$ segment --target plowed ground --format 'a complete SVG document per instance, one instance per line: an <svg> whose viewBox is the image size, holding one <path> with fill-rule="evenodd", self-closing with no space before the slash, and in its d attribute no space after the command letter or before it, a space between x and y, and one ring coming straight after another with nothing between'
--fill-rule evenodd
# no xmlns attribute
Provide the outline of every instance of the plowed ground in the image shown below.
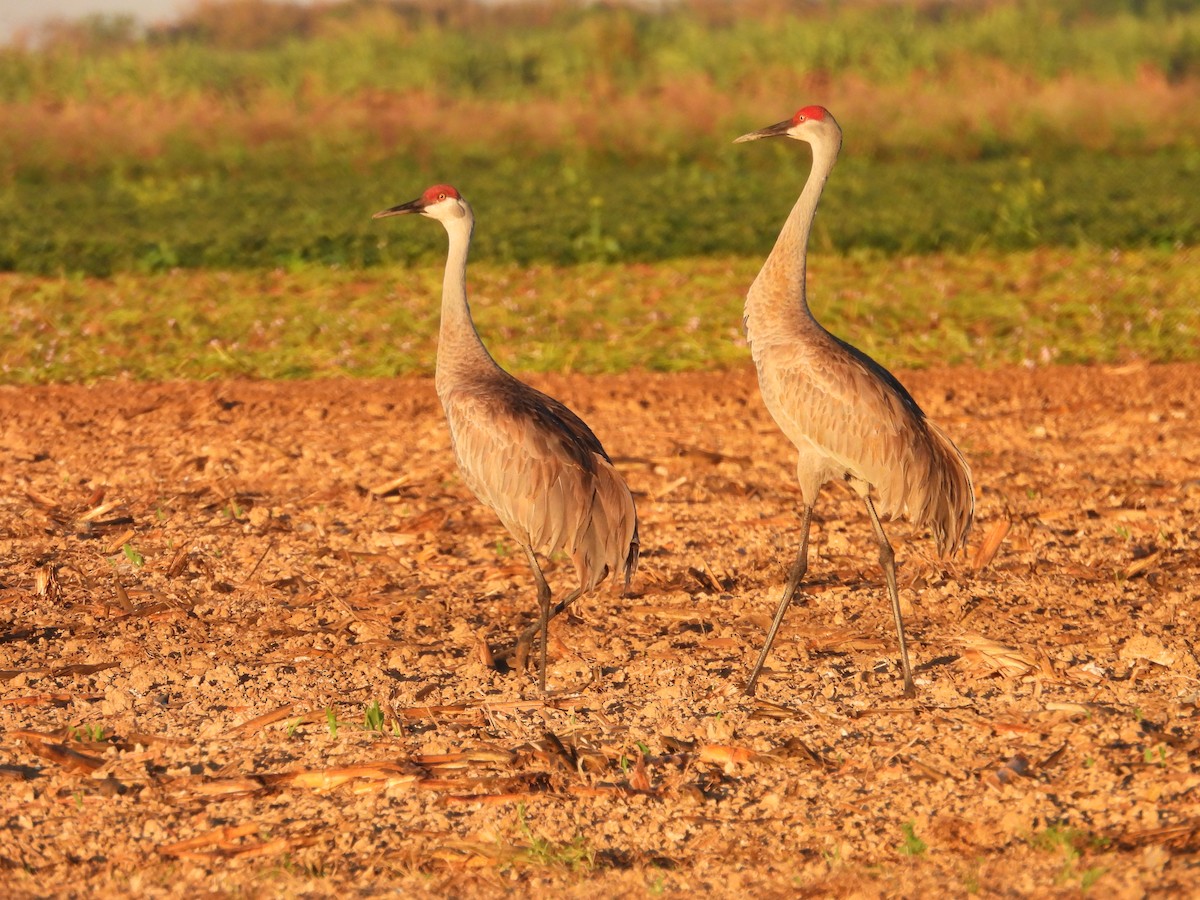
<svg viewBox="0 0 1200 900"><path fill-rule="evenodd" d="M642 564L627 597L608 584L551 626L549 697L540 697L533 674L489 668L486 648L505 645L535 614L533 585L520 551L459 480L429 380L108 384L0 390L0 876L6 895L326 895L401 891L463 896L556 891L566 896L658 895L981 896L1185 896L1200 893L1197 617L1200 613L1200 366L900 372L928 413L956 439L974 469L979 517L965 556L940 562L928 537L901 520L891 524L919 687L915 701L900 697L895 636L865 510L847 489L828 486L815 516L809 583L784 625L754 701L741 693L797 545L797 499L791 449L762 408L751 373L532 379L587 418L635 490L642 522ZM546 568L552 585L567 590L572 567L560 558Z"/></svg>

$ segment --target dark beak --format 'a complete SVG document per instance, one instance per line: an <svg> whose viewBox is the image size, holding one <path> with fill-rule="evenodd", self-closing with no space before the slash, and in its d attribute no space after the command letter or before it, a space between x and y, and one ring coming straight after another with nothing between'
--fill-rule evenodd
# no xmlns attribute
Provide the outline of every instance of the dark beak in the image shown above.
<svg viewBox="0 0 1200 900"><path fill-rule="evenodd" d="M376 219L385 217L417 213L415 214L423 213L425 206L423 199L419 198L418 199L375 213L372 218Z"/></svg>
<svg viewBox="0 0 1200 900"><path fill-rule="evenodd" d="M776 136L784 136L792 126L793 122L789 119L780 122L762 129L745 134L735 139L734 143L746 142Z"/></svg>

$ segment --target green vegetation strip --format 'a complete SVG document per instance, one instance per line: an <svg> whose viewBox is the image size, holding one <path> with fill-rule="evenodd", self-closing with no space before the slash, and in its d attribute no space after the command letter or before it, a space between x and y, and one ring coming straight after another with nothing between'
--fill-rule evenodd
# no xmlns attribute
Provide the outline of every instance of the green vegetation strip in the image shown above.
<svg viewBox="0 0 1200 900"><path fill-rule="evenodd" d="M808 149L791 141L734 146L725 139L717 162L572 163L549 157L481 162L446 153L426 165L398 160L365 169L336 165L308 169L280 161L260 161L234 172L215 168L184 175L145 168L78 181L21 182L0 190L0 269L46 275L149 273L182 268L235 269L335 265L357 268L436 261L444 252L445 234L429 223L371 221L373 211L416 197L429 183L454 183L477 210L473 260L518 263L647 262L708 256L764 257L809 173ZM1018 250L1047 245L1169 248L1200 244L1200 204L1193 201L1200 178L1200 150L1177 150L1130 158L1087 154L1052 160L1007 159L933 163L921 160L872 161L861 158L850 143L829 183L815 224L814 249L847 254L865 250L890 254Z"/></svg>
<svg viewBox="0 0 1200 900"><path fill-rule="evenodd" d="M159 380L239 376L282 378L430 373L435 358L441 266L427 265L353 271L312 266L249 272L179 271L98 279L0 275L0 303L7 327L0 331L0 378L9 383L80 382L112 377ZM892 367L1071 363L1200 360L1200 261L1195 250L1116 252L1084 249L891 257L814 255L810 260L810 298L825 326ZM723 259L681 259L652 264L518 265L481 263L470 266L469 282L478 328L499 362L515 371L616 372L635 369L676 372L743 365L749 358L741 328L741 301L762 260L740 257Z"/></svg>
<svg viewBox="0 0 1200 900"><path fill-rule="evenodd" d="M139 31L130 20L94 18L56 28L27 45L0 46L0 270L48 276L338 266L358 269L435 261L445 240L438 229L371 222L371 211L413 197L432 181L450 181L477 207L476 262L558 265L764 255L808 172L808 150L785 141L733 147L736 135L784 118L805 102L827 104L844 127L846 144L819 214L813 246L824 253L996 253L1048 246L1170 249L1200 244L1200 145L1200 7L1189 2L991 0L987 3L763 0L653 4L364 2L302 6L244 0L198 5L176 24Z"/></svg>

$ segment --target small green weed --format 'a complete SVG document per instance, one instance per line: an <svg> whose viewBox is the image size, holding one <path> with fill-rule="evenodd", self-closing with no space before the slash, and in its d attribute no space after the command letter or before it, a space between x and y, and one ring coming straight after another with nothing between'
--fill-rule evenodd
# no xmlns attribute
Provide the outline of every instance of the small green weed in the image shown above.
<svg viewBox="0 0 1200 900"><path fill-rule="evenodd" d="M582 835L576 835L570 842L557 842L534 836L527 821L524 804L518 804L516 813L518 830L526 843L512 857L513 863L545 867L562 868L572 872L589 872L595 868L595 852Z"/></svg>
<svg viewBox="0 0 1200 900"><path fill-rule="evenodd" d="M364 730L379 733L384 733L385 727L385 716L377 700L375 700L366 708L364 716Z"/></svg>
<svg viewBox="0 0 1200 900"><path fill-rule="evenodd" d="M1108 840L1084 830L1059 824L1050 826L1031 836L1028 841L1034 848L1051 852L1059 852L1063 854L1063 865L1055 881L1061 884L1072 881L1078 881L1083 889L1091 887L1107 870L1102 867L1090 867L1080 871L1079 863L1085 851L1102 850L1108 847Z"/></svg>
<svg viewBox="0 0 1200 900"><path fill-rule="evenodd" d="M136 550L130 543L125 543L122 548L124 555L133 567L141 568L144 564L144 558L141 553Z"/></svg>
<svg viewBox="0 0 1200 900"><path fill-rule="evenodd" d="M1166 746L1160 743L1144 749L1144 759L1147 764L1154 765L1161 768L1165 768L1168 751Z"/></svg>
<svg viewBox="0 0 1200 900"><path fill-rule="evenodd" d="M968 895L975 895L980 893L981 887L978 871L974 870L963 875L963 885L964 889Z"/></svg>
<svg viewBox="0 0 1200 900"><path fill-rule="evenodd" d="M914 823L910 822L902 823L901 829L903 840L899 847L900 853L907 856L921 856L927 851L928 847L926 843L915 834Z"/></svg>
<svg viewBox="0 0 1200 900"><path fill-rule="evenodd" d="M1078 873L1081 888L1085 891L1092 887L1103 875L1108 870L1104 867L1095 866Z"/></svg>
<svg viewBox="0 0 1200 900"><path fill-rule="evenodd" d="M364 707L362 723L340 720L334 707L327 708L325 715L326 725L329 736L336 740L342 728L379 734L385 734L389 730L385 713L377 700L373 700L370 704ZM287 725L287 733L289 737L296 736L302 720L294 720ZM399 723L392 721L390 731L395 736L399 737L402 733Z"/></svg>
<svg viewBox="0 0 1200 900"><path fill-rule="evenodd" d="M289 875L312 878L321 878L326 877L328 873L324 865L320 863L303 863L296 861L290 854L285 853L279 860L275 870Z"/></svg>
<svg viewBox="0 0 1200 900"><path fill-rule="evenodd" d="M72 727L67 731L71 740L81 740L93 742L101 742L107 739L106 728L102 725L86 724Z"/></svg>
<svg viewBox="0 0 1200 900"><path fill-rule="evenodd" d="M1083 830L1059 824L1054 824L1031 836L1027 842L1036 849L1051 851L1062 849L1077 852L1079 847L1087 845L1092 839L1091 834Z"/></svg>

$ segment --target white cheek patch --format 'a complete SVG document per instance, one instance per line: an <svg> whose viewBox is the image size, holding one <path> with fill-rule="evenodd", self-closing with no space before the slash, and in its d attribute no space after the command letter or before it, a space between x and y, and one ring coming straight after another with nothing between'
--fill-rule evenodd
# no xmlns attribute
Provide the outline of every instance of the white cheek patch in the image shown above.
<svg viewBox="0 0 1200 900"><path fill-rule="evenodd" d="M445 199L429 204L424 208L423 213L427 216L441 220L460 217L462 213L458 203L454 198L447 196Z"/></svg>

